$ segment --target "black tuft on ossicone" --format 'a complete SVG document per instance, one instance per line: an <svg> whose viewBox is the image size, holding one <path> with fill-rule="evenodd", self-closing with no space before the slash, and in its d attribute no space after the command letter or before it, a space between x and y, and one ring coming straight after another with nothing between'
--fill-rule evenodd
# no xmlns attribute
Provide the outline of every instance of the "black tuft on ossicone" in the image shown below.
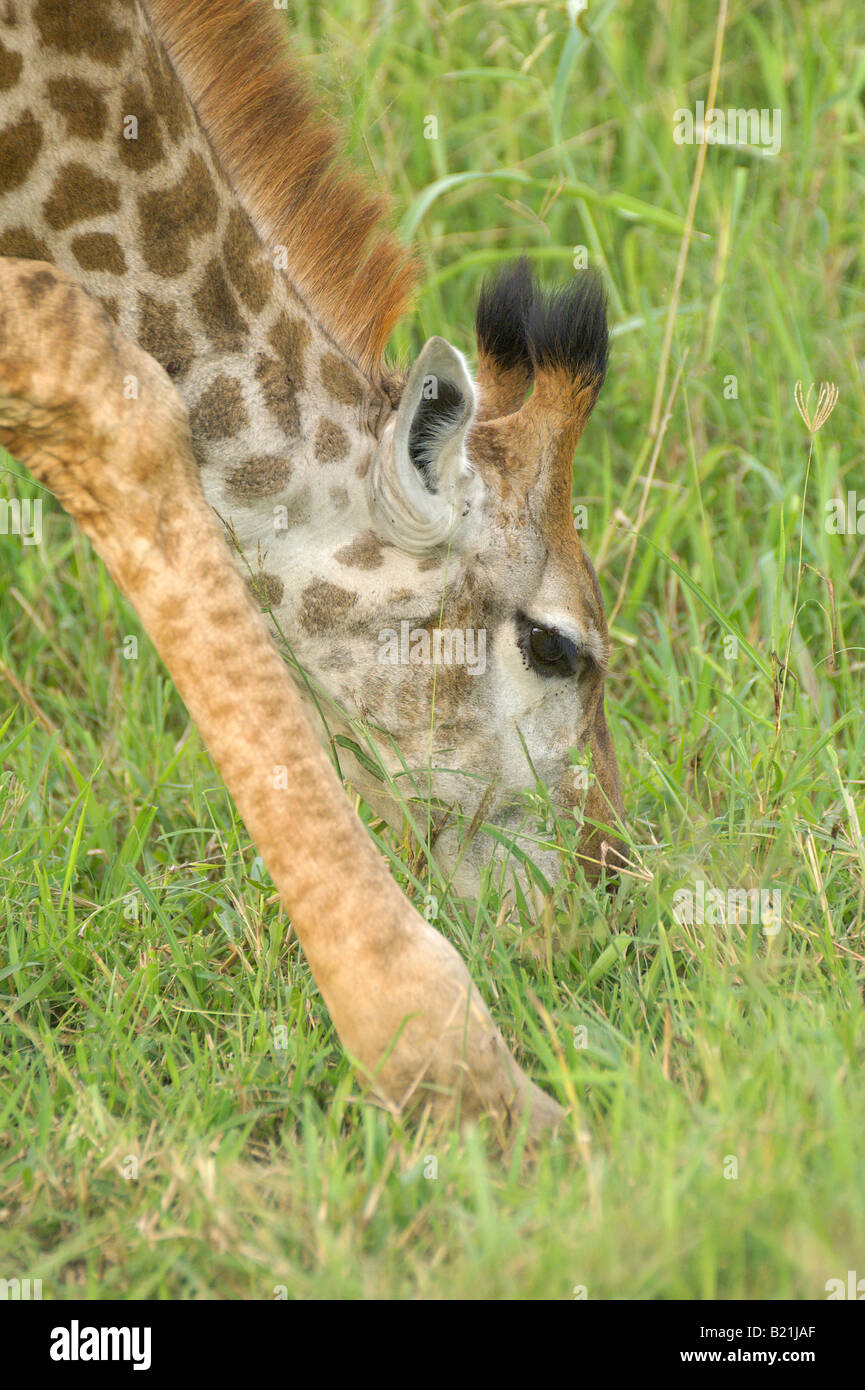
<svg viewBox="0 0 865 1390"><path fill-rule="evenodd" d="M529 374L533 368L526 332L526 322L536 295L533 273L527 257L523 255L519 260L496 271L483 281L476 313L476 332L479 352L489 357L501 368L506 370L522 366Z"/></svg>
<svg viewBox="0 0 865 1390"><path fill-rule="evenodd" d="M478 348L504 370L523 365L528 371L561 366L574 377L595 380L599 389L607 370L609 343L606 309L606 292L600 274L590 269L577 272L567 284L546 292L538 287L526 255L483 281L476 318Z"/></svg>
<svg viewBox="0 0 865 1390"><path fill-rule="evenodd" d="M588 269L579 272L564 286L533 297L525 318L525 332L528 349L535 369L557 367L563 368L576 378L585 377L596 380L599 388L605 376L609 354L609 340L606 310L606 292L600 274Z"/></svg>

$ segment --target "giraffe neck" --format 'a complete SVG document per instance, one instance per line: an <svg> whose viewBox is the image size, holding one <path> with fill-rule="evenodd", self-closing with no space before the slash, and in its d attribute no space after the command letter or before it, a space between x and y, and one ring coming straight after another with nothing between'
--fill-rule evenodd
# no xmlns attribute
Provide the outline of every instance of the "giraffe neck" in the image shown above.
<svg viewBox="0 0 865 1390"><path fill-rule="evenodd" d="M390 406L382 388L358 369L326 333L295 290L282 248L265 244L228 181L213 146L139 0L91 0L80 8L61 0L3 0L0 23L0 254L46 260L71 274L102 303L124 334L152 355L172 377L188 408L205 495L231 528L247 559L296 524L315 531L316 515L330 531L345 512L347 542L351 536L350 518L361 482L358 471ZM261 597L278 601L283 581L263 575Z"/></svg>

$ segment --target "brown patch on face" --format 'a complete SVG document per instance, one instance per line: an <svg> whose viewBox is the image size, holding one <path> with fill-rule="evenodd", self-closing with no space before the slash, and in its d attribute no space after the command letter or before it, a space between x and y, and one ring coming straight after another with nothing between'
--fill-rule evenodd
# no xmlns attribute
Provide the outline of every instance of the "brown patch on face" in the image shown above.
<svg viewBox="0 0 865 1390"><path fill-rule="evenodd" d="M49 196L44 205L45 221L55 230L61 230L79 221L90 219L103 214L116 211L120 201L117 187L113 182L95 173L84 163L69 163L56 176Z"/></svg>
<svg viewBox="0 0 865 1390"><path fill-rule="evenodd" d="M488 354L479 349L478 361L477 386L479 399L478 420L492 420L508 415L519 408L531 384L532 368L521 362L509 368L503 366Z"/></svg>
<svg viewBox="0 0 865 1390"><path fill-rule="evenodd" d="M567 419L567 429L571 456L597 400L602 383L601 379L592 372L573 373L562 367L546 367L536 375L531 410L533 414L543 413L564 415Z"/></svg>
<svg viewBox="0 0 865 1390"><path fill-rule="evenodd" d="M443 552L437 550L417 562L417 568L419 572L428 572L435 569L440 568L444 560Z"/></svg>
<svg viewBox="0 0 865 1390"><path fill-rule="evenodd" d="M350 499L347 489L343 487L335 487L330 489L330 499L336 509L341 510L345 510L350 504Z"/></svg>
<svg viewBox="0 0 865 1390"><path fill-rule="evenodd" d="M283 433L289 436L296 436L300 431L300 411L295 383L286 374L282 363L277 359L263 353L256 356L255 375L260 385L266 406Z"/></svg>
<svg viewBox="0 0 865 1390"><path fill-rule="evenodd" d="M275 608L281 602L284 590L284 583L277 576L261 572L248 578L247 583L249 588L257 602L264 608Z"/></svg>
<svg viewBox="0 0 865 1390"><path fill-rule="evenodd" d="M192 153L183 174L173 186L141 195L138 200L143 258L148 268L156 274L169 277L184 273L190 262L189 243L212 231L216 224L218 213L217 194L203 158L198 153Z"/></svg>
<svg viewBox="0 0 865 1390"><path fill-rule="evenodd" d="M484 659L489 660L494 604L490 591L470 574L444 594L442 602L426 617L411 625L411 632L424 628L429 634L429 650L433 661L428 665L411 667L418 696L427 710L435 699L436 723L439 728L458 725L463 732L470 727L469 711L482 699L483 683L476 671L480 656L480 632L484 633ZM436 630L443 634L436 642Z"/></svg>
<svg viewBox="0 0 865 1390"><path fill-rule="evenodd" d="M357 405L362 402L366 393L366 383L360 373L344 358L334 352L326 352L320 361L320 376L325 389L332 398L345 405Z"/></svg>
<svg viewBox="0 0 865 1390"><path fill-rule="evenodd" d="M271 294L274 276L274 271L265 248L247 215L239 208L232 208L223 244L224 263L229 278L245 306L257 315L264 308Z"/></svg>
<svg viewBox="0 0 865 1390"><path fill-rule="evenodd" d="M66 54L85 55L101 62L114 64L126 53L130 45L130 34L115 24L117 7L108 0L87 0L87 5L70 4L68 0L38 0L34 13L34 19L44 44Z"/></svg>
<svg viewBox="0 0 865 1390"><path fill-rule="evenodd" d="M237 351L242 347L247 325L238 308L219 258L213 258L205 268L201 281L193 296L193 302L209 339L213 345L225 351Z"/></svg>
<svg viewBox="0 0 865 1390"><path fill-rule="evenodd" d="M116 325L119 323L119 304L117 298L112 296L99 296L100 302L108 315Z"/></svg>
<svg viewBox="0 0 865 1390"><path fill-rule="evenodd" d="M126 271L126 260L121 245L113 235L95 232L74 237L71 243L71 250L82 269L94 271L104 271L111 274L120 275Z"/></svg>
<svg viewBox="0 0 865 1390"><path fill-rule="evenodd" d="M137 337L140 346L165 368L171 367L171 376L181 379L187 371L194 355L194 342L190 333L179 324L177 304L169 302L163 302L148 294L142 292L139 296L139 320Z"/></svg>
<svg viewBox="0 0 865 1390"><path fill-rule="evenodd" d="M292 463L283 456L264 455L254 457L245 461L229 475L226 481L226 489L233 498L246 501L268 497L284 489L290 478L292 471Z"/></svg>
<svg viewBox="0 0 865 1390"><path fill-rule="evenodd" d="M383 562L383 543L373 531L367 530L348 544L335 552L334 557L340 564L365 570L379 568Z"/></svg>
<svg viewBox="0 0 865 1390"><path fill-rule="evenodd" d="M117 134L117 151L122 164L135 172L144 172L163 158L164 153L159 120L142 83L133 81L124 88L121 99L121 127ZM137 133L135 138L127 138L128 116L137 119Z"/></svg>
<svg viewBox="0 0 865 1390"><path fill-rule="evenodd" d="M190 414L190 424L193 435L210 440L231 438L249 423L240 383L234 378L221 373L204 391Z"/></svg>
<svg viewBox="0 0 865 1390"><path fill-rule="evenodd" d="M27 228L22 227L8 229L0 235L0 256L34 260L53 261L49 248Z"/></svg>
<svg viewBox="0 0 865 1390"><path fill-rule="evenodd" d="M18 82L23 62L21 55L16 52L6 49L4 45L0 42L0 90L8 90L14 87Z"/></svg>
<svg viewBox="0 0 865 1390"><path fill-rule="evenodd" d="M525 467L536 468L537 463L536 452L532 454L532 443L524 439L516 430L511 431L504 421L475 424L470 430L467 437L467 454L472 464L500 498L509 499L524 474Z"/></svg>
<svg viewBox="0 0 865 1390"><path fill-rule="evenodd" d="M50 80L47 88L49 101L53 109L64 118L68 135L86 139L99 140L103 135L107 119L107 106L98 90L80 78L63 77Z"/></svg>
<svg viewBox="0 0 865 1390"><path fill-rule="evenodd" d="M401 588L394 591L388 595L388 601L397 604L401 604L416 599L417 595L415 591L405 588Z"/></svg>
<svg viewBox="0 0 865 1390"><path fill-rule="evenodd" d="M346 457L349 449L349 439L346 431L339 425L326 419L321 419L317 429L314 444L315 457L318 462L329 464L339 461Z"/></svg>
<svg viewBox="0 0 865 1390"><path fill-rule="evenodd" d="M323 580L316 580L304 589L301 595L299 618L301 626L311 635L323 635L329 632L335 624L345 617L357 601L357 596L338 586Z"/></svg>
<svg viewBox="0 0 865 1390"><path fill-rule="evenodd" d="M30 111L24 113L16 122L0 131L0 193L6 193L20 186L26 179L35 165L43 140L41 127Z"/></svg>

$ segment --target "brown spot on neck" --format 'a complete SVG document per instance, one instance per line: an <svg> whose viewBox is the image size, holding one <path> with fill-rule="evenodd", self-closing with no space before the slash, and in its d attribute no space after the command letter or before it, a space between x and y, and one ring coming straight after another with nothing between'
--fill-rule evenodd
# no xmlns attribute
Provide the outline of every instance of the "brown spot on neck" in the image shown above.
<svg viewBox="0 0 865 1390"><path fill-rule="evenodd" d="M8 229L0 235L0 256L7 257L14 257L30 260L52 261L50 249L26 227L17 227Z"/></svg>
<svg viewBox="0 0 865 1390"><path fill-rule="evenodd" d="M215 228L218 214L218 201L214 184L201 154L192 153L181 177L171 187L143 194L138 201L141 230L142 253L147 267L157 275L168 277L182 274L190 264L190 241L196 241Z"/></svg>
<svg viewBox="0 0 865 1390"><path fill-rule="evenodd" d="M287 375L279 359L261 352L255 359L255 376L260 386L266 407L283 433L291 438L300 433L301 421L297 388L294 381Z"/></svg>
<svg viewBox="0 0 865 1390"><path fill-rule="evenodd" d="M246 307L255 314L261 313L268 301L273 289L274 271L266 249L246 213L238 206L231 210L223 245L224 264L229 279Z"/></svg>
<svg viewBox="0 0 865 1390"><path fill-rule="evenodd" d="M43 142L42 129L30 111L22 114L18 120L0 132L0 193L7 193L19 187L27 178L34 166Z"/></svg>
<svg viewBox="0 0 865 1390"><path fill-rule="evenodd" d="M139 318L137 338L140 346L152 356L165 368L172 368L171 375L178 379L183 377L188 370L194 355L194 344L192 336L178 321L178 309L175 303L168 301L164 302L146 293L139 295Z"/></svg>
<svg viewBox="0 0 865 1390"><path fill-rule="evenodd" d="M115 237L109 233L93 232L74 237L71 243L72 254L83 269L90 271L102 271L115 275L123 275L126 269L126 259L122 247Z"/></svg>
<svg viewBox="0 0 865 1390"><path fill-rule="evenodd" d="M143 84L137 81L126 85L122 93L121 127L116 136L116 148L121 163L134 172L143 172L151 168L162 159L164 154L159 119ZM133 137L128 117L134 117L137 124L137 130Z"/></svg>
<svg viewBox="0 0 865 1390"><path fill-rule="evenodd" d="M304 320L282 311L268 335L268 341L281 360L284 370L298 389L303 389L305 385L305 355L311 336L310 325Z"/></svg>
<svg viewBox="0 0 865 1390"><path fill-rule="evenodd" d="M190 423L193 436L210 440L231 438L248 424L248 418L244 402L242 389L238 380L221 373L204 391L190 414Z"/></svg>
<svg viewBox="0 0 865 1390"><path fill-rule="evenodd" d="M370 388L368 383L357 368L339 354L331 351L323 355L320 364L320 373L322 384L329 395L343 405L359 405L364 399Z"/></svg>
<svg viewBox="0 0 865 1390"><path fill-rule="evenodd" d="M80 162L70 162L59 171L43 209L45 220L52 229L59 231L77 222L91 219L105 213L116 212L120 203L119 192L114 182L94 172L86 165Z"/></svg>
<svg viewBox="0 0 865 1390"><path fill-rule="evenodd" d="M103 135L107 119L106 103L98 90L82 79L70 77L61 77L49 81L47 90L50 104L64 119L68 135L86 139L99 140Z"/></svg>
<svg viewBox="0 0 865 1390"><path fill-rule="evenodd" d="M154 108L160 113L169 139L175 143L187 133L194 119L190 105L179 79L162 51L152 41L148 41L144 67Z"/></svg>
<svg viewBox="0 0 865 1390"><path fill-rule="evenodd" d="M241 350L247 331L247 323L240 313L220 259L214 256L205 268L200 282L192 297L201 323L211 343L216 347L228 352Z"/></svg>
<svg viewBox="0 0 865 1390"><path fill-rule="evenodd" d="M131 40L129 32L116 23L118 6L109 0L86 0L86 4L67 0L38 0L34 10L34 19L45 46L69 55L85 55L99 62L114 64L129 50Z"/></svg>
<svg viewBox="0 0 865 1390"><path fill-rule="evenodd" d="M23 61L21 55L8 49L0 42L0 90L9 90L16 85L19 79Z"/></svg>
<svg viewBox="0 0 865 1390"><path fill-rule="evenodd" d="M329 464L337 462L345 458L349 450L349 439L345 430L339 425L325 418L320 421L315 435L314 448L315 458L321 463Z"/></svg>

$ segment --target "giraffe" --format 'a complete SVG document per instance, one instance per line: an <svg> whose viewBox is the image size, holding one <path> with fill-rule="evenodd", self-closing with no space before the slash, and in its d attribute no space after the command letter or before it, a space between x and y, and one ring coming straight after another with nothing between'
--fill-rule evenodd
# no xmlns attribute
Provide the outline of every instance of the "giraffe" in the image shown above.
<svg viewBox="0 0 865 1390"><path fill-rule="evenodd" d="M163 368L117 330L106 310L69 275L39 262L0 258L0 442L55 494L90 538L119 587L134 605L189 709L270 871L344 1044L377 1096L400 1113L427 1099L431 1109L446 1110L459 1103L462 1117L491 1114L503 1135L517 1117L535 1135L557 1124L561 1110L518 1069L455 949L416 912L400 892L342 791L331 765L312 731L286 667L236 567L202 491L185 408ZM291 777L277 783L269 774L274 764L291 770ZM133 398L124 389L131 375L140 386Z"/></svg>
<svg viewBox="0 0 865 1390"><path fill-rule="evenodd" d="M70 274L102 305L121 332L163 366L184 401L203 493L230 535L238 563L292 658L302 700L324 746L337 747L344 777L398 833L414 804L436 809L433 851L455 892L472 895L490 855L489 838L473 833L483 820L501 828L506 872L519 868L524 850L549 883L562 874L562 854L526 823L523 793L540 779L556 805L584 822L578 857L590 878L620 853L614 827L623 810L618 770L603 708L609 641L596 574L571 523L572 457L607 369L607 333L602 290L584 271L563 291L542 295L522 262L484 287L477 311L478 371L474 382L461 353L441 337L428 340L408 373L392 371L381 356L391 328L406 306L416 272L411 257L385 230L381 203L342 168L333 131L319 117L288 51L283 19L260 0L0 0L0 255L47 262ZM379 762L353 757L358 719L375 730ZM591 752L591 778L574 777L571 748Z"/></svg>

